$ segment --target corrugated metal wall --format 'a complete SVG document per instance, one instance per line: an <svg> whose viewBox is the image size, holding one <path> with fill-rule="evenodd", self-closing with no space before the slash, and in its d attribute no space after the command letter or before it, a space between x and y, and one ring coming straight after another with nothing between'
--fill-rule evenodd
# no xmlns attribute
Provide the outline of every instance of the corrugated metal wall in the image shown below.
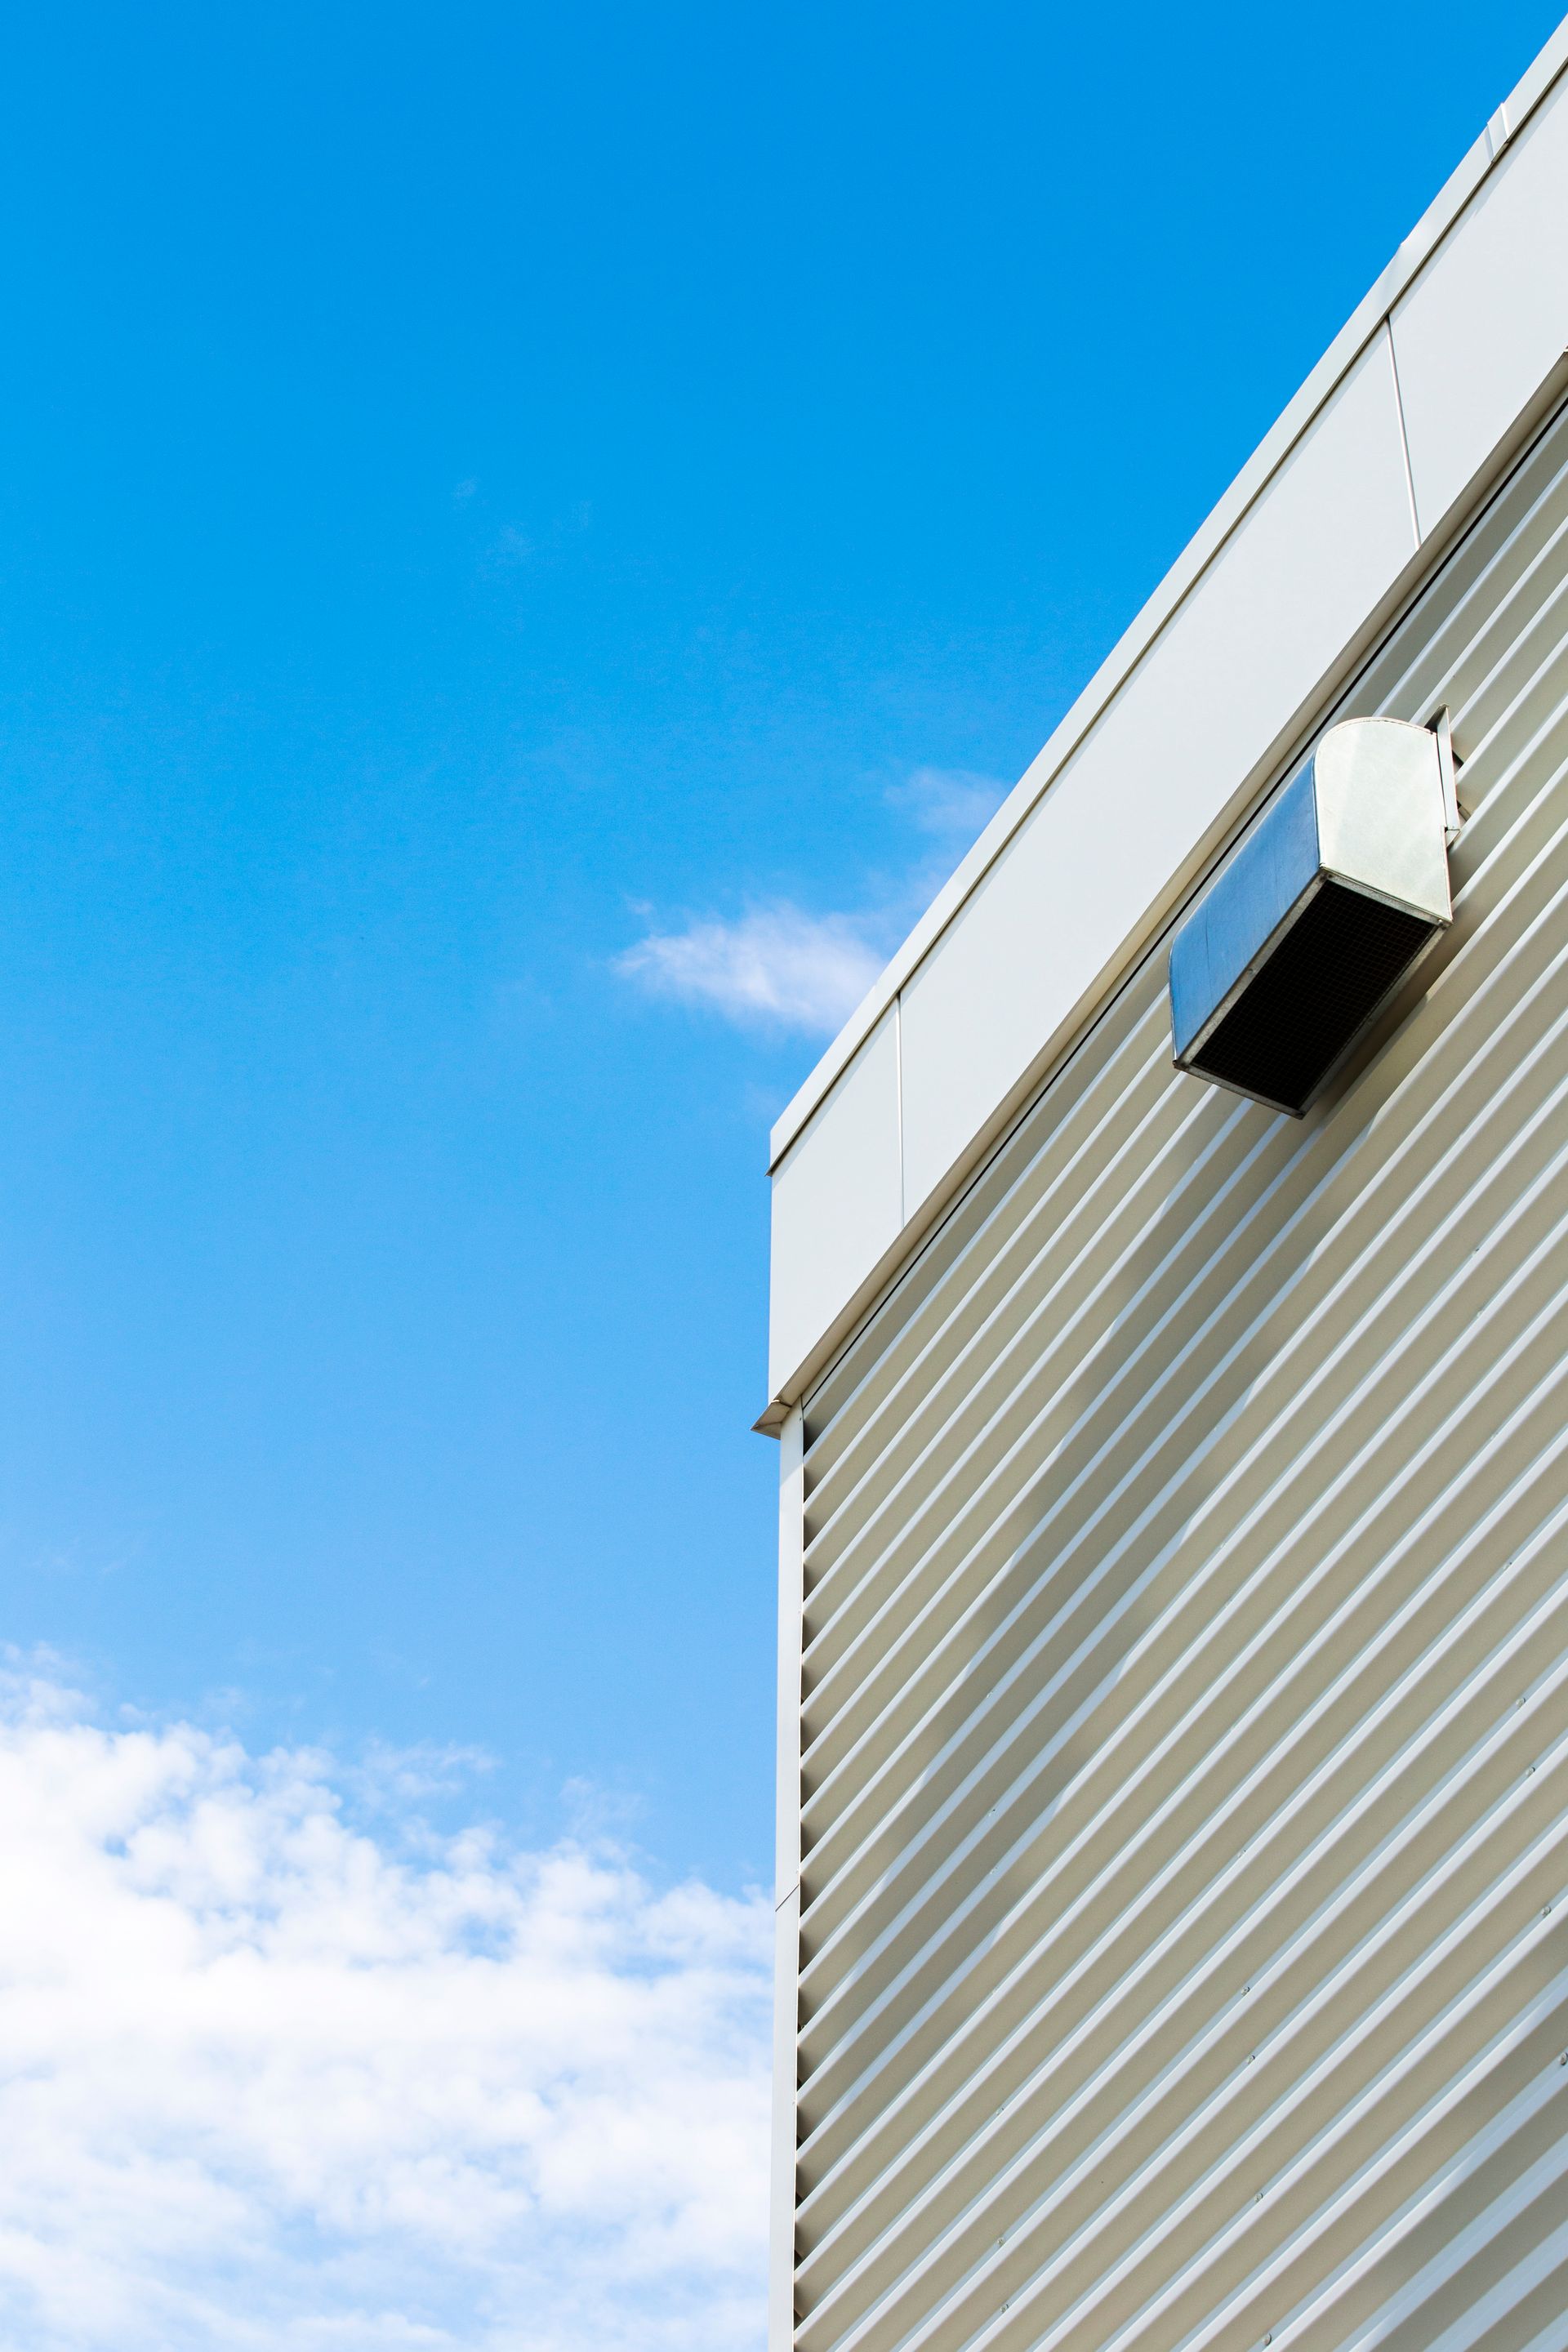
<svg viewBox="0 0 1568 2352"><path fill-rule="evenodd" d="M802 2352L1057 2352L1137 2347L1568 2346L1568 425L1558 422L1530 455L1340 709L1420 719L1451 706L1468 822L1454 855L1457 924L1329 1102L1299 1125L1171 1072L1162 948L1133 977L807 1405L796 2307Z"/></svg>

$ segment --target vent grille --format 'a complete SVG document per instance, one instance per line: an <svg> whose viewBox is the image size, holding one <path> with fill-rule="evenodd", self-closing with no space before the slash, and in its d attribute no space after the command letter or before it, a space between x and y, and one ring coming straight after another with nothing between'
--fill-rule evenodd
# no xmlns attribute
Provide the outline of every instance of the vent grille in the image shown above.
<svg viewBox="0 0 1568 2352"><path fill-rule="evenodd" d="M1320 886L1248 981L1238 1000L1186 1064L1195 1072L1298 1116L1438 928L1403 909L1395 908L1330 878Z"/></svg>

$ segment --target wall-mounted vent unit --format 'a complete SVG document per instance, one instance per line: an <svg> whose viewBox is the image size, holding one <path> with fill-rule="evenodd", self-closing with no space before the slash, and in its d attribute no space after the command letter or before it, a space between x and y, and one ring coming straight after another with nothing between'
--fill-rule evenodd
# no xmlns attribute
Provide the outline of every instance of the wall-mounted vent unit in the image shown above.
<svg viewBox="0 0 1568 2352"><path fill-rule="evenodd" d="M1342 1056L1432 936L1451 920L1447 850L1456 814L1447 734L1393 719L1360 718L1337 724L1233 855L1172 943L1169 982L1176 1066L1296 1116L1301 1115Z"/></svg>

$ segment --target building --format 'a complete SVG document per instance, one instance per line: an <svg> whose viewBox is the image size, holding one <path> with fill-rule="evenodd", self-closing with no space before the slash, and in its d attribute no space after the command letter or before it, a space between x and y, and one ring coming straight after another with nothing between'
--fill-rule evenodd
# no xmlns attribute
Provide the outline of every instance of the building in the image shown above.
<svg viewBox="0 0 1568 2352"><path fill-rule="evenodd" d="M777 1126L769 1429L782 1439L780 1957L773 2352L1177 2352L1177 2347L1563 2352L1568 2337L1568 28L1510 98ZM1324 845L1374 806L1368 744L1407 761L1422 883ZM1288 832L1307 860L1270 912Z"/></svg>

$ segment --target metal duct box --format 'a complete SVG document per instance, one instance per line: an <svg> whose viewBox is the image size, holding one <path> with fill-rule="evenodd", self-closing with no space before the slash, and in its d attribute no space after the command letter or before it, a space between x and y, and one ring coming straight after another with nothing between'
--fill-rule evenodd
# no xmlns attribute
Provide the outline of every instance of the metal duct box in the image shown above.
<svg viewBox="0 0 1568 2352"><path fill-rule="evenodd" d="M1454 804L1446 741L1431 730L1385 719L1357 719L1336 725L1230 858L1172 944L1169 978L1176 1066L1300 1117L1340 1059L1435 932L1451 921L1447 849Z"/></svg>

